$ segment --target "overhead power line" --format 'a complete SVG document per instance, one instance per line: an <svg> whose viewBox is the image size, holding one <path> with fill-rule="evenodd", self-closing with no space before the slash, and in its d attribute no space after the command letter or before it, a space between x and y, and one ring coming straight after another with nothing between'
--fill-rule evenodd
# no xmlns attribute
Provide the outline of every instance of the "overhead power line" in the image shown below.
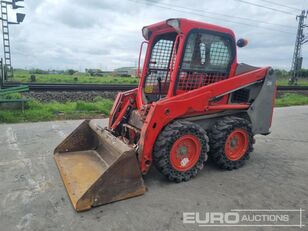
<svg viewBox="0 0 308 231"><path fill-rule="evenodd" d="M302 9L291 6L283 4L280 3L267 0L258 0L260 1L268 3L275 5L276 5L287 8L298 11L302 11L300 10Z"/></svg>
<svg viewBox="0 0 308 231"><path fill-rule="evenodd" d="M247 4L262 8L263 8L274 11L282 13L289 15L295 16L294 13L278 9L271 7L266 6L259 4L243 0L237 0L237 1Z"/></svg>
<svg viewBox="0 0 308 231"><path fill-rule="evenodd" d="M289 28L294 28L295 30L295 27L290 27L289 25L285 25L276 23L272 23L264 21L253 19L245 17L242 17L234 15L223 14L211 11L200 9L186 7L178 6L178 5L175 7L182 9L191 11L195 12L197 11L206 14L214 15L216 16L218 15L230 18L235 18L247 21L250 21L265 24L277 26ZM156 1L151 1L151 3L154 3L163 5L169 7L174 7L174 5L165 3L163 3Z"/></svg>
<svg viewBox="0 0 308 231"><path fill-rule="evenodd" d="M221 19L226 20L226 18L224 18L204 15L207 14L209 13L197 13L195 12L198 11L200 12L200 9L195 9L183 7L181 8L177 6L176 5L176 9L174 6L172 7L169 5L164 4L153 1L151 1L151 5L159 8L171 10L178 12L184 13L188 13L199 16L205 18L211 18L221 20ZM274 31L282 33L294 34L293 32L275 29L273 28L261 27L263 26L248 24L249 23L230 21L229 19L225 22L236 24L243 25L251 27L255 27L267 30ZM146 6L149 2L144 1L130 0L129 1L139 4L146 4ZM226 17L234 17L230 15L229 15Z"/></svg>

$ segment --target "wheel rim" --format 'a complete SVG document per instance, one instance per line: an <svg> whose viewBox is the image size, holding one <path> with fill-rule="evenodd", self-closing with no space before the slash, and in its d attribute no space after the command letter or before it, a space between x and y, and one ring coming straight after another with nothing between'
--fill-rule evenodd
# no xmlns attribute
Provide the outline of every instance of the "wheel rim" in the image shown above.
<svg viewBox="0 0 308 231"><path fill-rule="evenodd" d="M172 146L170 156L170 161L173 168L179 171L186 171L192 168L196 164L199 159L201 151L201 143L199 139L196 136L192 135L184 135L175 141L175 142Z"/></svg>
<svg viewBox="0 0 308 231"><path fill-rule="evenodd" d="M230 160L235 161L241 159L246 152L248 148L248 141L249 139L247 131L243 129L235 129L235 130L231 132L227 138L225 145L225 151L226 157Z"/></svg>

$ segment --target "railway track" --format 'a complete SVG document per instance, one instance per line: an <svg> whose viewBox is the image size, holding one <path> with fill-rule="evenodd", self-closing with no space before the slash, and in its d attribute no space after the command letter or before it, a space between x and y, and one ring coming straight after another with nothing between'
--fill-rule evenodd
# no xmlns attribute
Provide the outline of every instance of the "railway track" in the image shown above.
<svg viewBox="0 0 308 231"><path fill-rule="evenodd" d="M29 87L30 91L123 91L130 90L137 87L137 85L127 84L48 84L30 83L26 83ZM308 86L278 86L278 91L308 91ZM21 84L13 83L6 83L1 87L4 88L15 87L20 85Z"/></svg>
<svg viewBox="0 0 308 231"><path fill-rule="evenodd" d="M278 91L306 91L308 90L308 86L278 86Z"/></svg>

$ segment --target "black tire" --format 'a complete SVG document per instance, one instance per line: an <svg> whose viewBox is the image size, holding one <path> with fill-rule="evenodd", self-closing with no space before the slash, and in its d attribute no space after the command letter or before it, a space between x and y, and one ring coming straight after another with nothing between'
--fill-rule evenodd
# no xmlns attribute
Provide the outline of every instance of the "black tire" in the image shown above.
<svg viewBox="0 0 308 231"><path fill-rule="evenodd" d="M193 177L197 175L198 171L202 169L207 158L207 153L209 149L209 144L208 146L209 139L206 132L199 126L197 124L182 120L178 120L166 126L159 135L155 143L153 155L154 163L159 172L166 176L170 181L180 182L189 180ZM184 135L192 135L198 138L201 144L201 152L198 160L193 167L186 171L179 171L172 167L170 160L170 155L172 147L176 140Z"/></svg>
<svg viewBox="0 0 308 231"><path fill-rule="evenodd" d="M241 167L245 164L245 161L249 159L249 155L253 150L253 145L254 141L251 124L248 120L237 117L232 116L228 117L225 117L218 121L212 128L209 134L210 142L210 149L209 156L220 168L230 170L237 169ZM226 156L225 149L225 144L229 135L237 128L242 129L246 131L248 136L248 146L246 151L240 159L236 160L231 160Z"/></svg>

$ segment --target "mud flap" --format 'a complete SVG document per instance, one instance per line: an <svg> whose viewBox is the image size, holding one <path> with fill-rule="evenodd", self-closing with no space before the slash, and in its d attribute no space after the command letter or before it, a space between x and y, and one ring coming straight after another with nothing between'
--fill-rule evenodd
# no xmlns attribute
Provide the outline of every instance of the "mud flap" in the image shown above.
<svg viewBox="0 0 308 231"><path fill-rule="evenodd" d="M108 131L97 127L94 121L86 120L65 139L54 151L54 156L63 181L71 201L76 211L82 211L90 209L92 207L144 194L145 188L135 151L119 139L114 136Z"/></svg>

